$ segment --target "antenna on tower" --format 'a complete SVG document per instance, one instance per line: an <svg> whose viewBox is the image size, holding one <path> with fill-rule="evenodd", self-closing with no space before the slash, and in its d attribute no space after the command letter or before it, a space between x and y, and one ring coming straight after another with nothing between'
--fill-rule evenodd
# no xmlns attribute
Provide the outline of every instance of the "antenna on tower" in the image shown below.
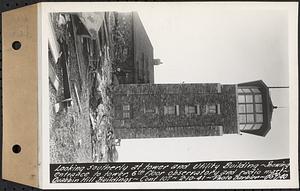
<svg viewBox="0 0 300 191"><path fill-rule="evenodd" d="M279 89L284 88L289 88L289 86L271 86L267 88Z"/></svg>
<svg viewBox="0 0 300 191"><path fill-rule="evenodd" d="M289 107L283 106L273 106L273 109L283 108L287 108Z"/></svg>

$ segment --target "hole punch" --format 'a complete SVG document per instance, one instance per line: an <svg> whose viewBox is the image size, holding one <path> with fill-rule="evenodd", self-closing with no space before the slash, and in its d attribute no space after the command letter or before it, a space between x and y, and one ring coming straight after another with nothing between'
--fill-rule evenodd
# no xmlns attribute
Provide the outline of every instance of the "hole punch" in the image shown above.
<svg viewBox="0 0 300 191"><path fill-rule="evenodd" d="M19 50L21 47L21 42L17 41L14 41L12 44L12 48L15 50Z"/></svg>
<svg viewBox="0 0 300 191"><path fill-rule="evenodd" d="M17 154L21 152L21 146L17 144L15 145L13 145L12 150L13 152Z"/></svg>

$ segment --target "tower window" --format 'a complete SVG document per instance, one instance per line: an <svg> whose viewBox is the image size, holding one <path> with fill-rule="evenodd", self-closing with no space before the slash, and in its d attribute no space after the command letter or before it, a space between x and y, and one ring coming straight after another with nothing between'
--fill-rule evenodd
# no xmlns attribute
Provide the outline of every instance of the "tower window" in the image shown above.
<svg viewBox="0 0 300 191"><path fill-rule="evenodd" d="M239 104L239 113L246 113L246 108L245 104Z"/></svg>
<svg viewBox="0 0 300 191"><path fill-rule="evenodd" d="M176 106L164 106L164 114L167 115L179 115L179 105L174 105Z"/></svg>
<svg viewBox="0 0 300 191"><path fill-rule="evenodd" d="M221 85L219 84L217 84L217 93L221 93Z"/></svg>
<svg viewBox="0 0 300 191"><path fill-rule="evenodd" d="M253 125L251 124L246 124L244 128L244 130L251 130Z"/></svg>
<svg viewBox="0 0 300 191"><path fill-rule="evenodd" d="M131 117L130 114L130 105L128 104L124 105L123 106L123 118L125 119L129 119Z"/></svg>
<svg viewBox="0 0 300 191"><path fill-rule="evenodd" d="M130 109L130 105L128 103L127 105L123 105L123 111L129 111Z"/></svg>
<svg viewBox="0 0 300 191"><path fill-rule="evenodd" d="M259 89L257 88L251 88L251 91L254 93L260 93Z"/></svg>
<svg viewBox="0 0 300 191"><path fill-rule="evenodd" d="M129 119L130 117L130 113L128 112L123 112L123 118L125 119Z"/></svg>
<svg viewBox="0 0 300 191"><path fill-rule="evenodd" d="M262 104L255 104L255 108L256 112L262 113L261 112L263 111L262 106Z"/></svg>
<svg viewBox="0 0 300 191"><path fill-rule="evenodd" d="M185 106L185 113L188 114L197 114L197 106Z"/></svg>
<svg viewBox="0 0 300 191"><path fill-rule="evenodd" d="M263 121L263 111L262 100L262 96L258 88L239 88L238 91L238 106L240 129L243 130L255 130L259 129L262 125Z"/></svg>
<svg viewBox="0 0 300 191"><path fill-rule="evenodd" d="M259 93L258 95L255 95L255 102L258 103L262 103L262 97Z"/></svg>
<svg viewBox="0 0 300 191"><path fill-rule="evenodd" d="M263 121L263 114L256 114L256 122L262 123Z"/></svg>
<svg viewBox="0 0 300 191"><path fill-rule="evenodd" d="M238 102L241 103L245 103L245 96L243 95L239 95L238 98Z"/></svg>
<svg viewBox="0 0 300 191"><path fill-rule="evenodd" d="M154 113L158 114L158 107L154 106L156 107L152 106L150 106L146 107L145 105L144 109L144 113Z"/></svg>
<svg viewBox="0 0 300 191"><path fill-rule="evenodd" d="M246 122L246 115L244 114L240 114L239 117L239 122L243 124L247 123Z"/></svg>
<svg viewBox="0 0 300 191"><path fill-rule="evenodd" d="M261 128L262 124L261 123L258 123L254 124L240 124L239 126L241 130L257 130Z"/></svg>
<svg viewBox="0 0 300 191"><path fill-rule="evenodd" d="M245 96L246 98L246 103L253 103L253 96L251 95L247 95Z"/></svg>
<svg viewBox="0 0 300 191"><path fill-rule="evenodd" d="M207 112L213 114L217 113L217 106L215 105L208 105L207 110Z"/></svg>
<svg viewBox="0 0 300 191"><path fill-rule="evenodd" d="M176 113L176 109L175 106L164 106L164 114L167 115L174 115Z"/></svg>
<svg viewBox="0 0 300 191"><path fill-rule="evenodd" d="M259 128L263 125L261 124L256 124L251 128L254 130L261 129Z"/></svg>
<svg viewBox="0 0 300 191"><path fill-rule="evenodd" d="M210 105L206 105L206 114L220 114L220 104L212 104Z"/></svg>
<svg viewBox="0 0 300 191"><path fill-rule="evenodd" d="M247 113L252 113L254 111L253 107L254 109L253 104L246 104L246 107Z"/></svg>
<svg viewBox="0 0 300 191"><path fill-rule="evenodd" d="M191 115L195 114L197 115L201 115L201 112L205 112L205 110L203 111L201 110L206 109L202 107L201 108L199 104L196 105L186 105L185 108L185 114L187 115Z"/></svg>
<svg viewBox="0 0 300 191"><path fill-rule="evenodd" d="M252 114L247 114L247 123L254 123L254 115Z"/></svg>

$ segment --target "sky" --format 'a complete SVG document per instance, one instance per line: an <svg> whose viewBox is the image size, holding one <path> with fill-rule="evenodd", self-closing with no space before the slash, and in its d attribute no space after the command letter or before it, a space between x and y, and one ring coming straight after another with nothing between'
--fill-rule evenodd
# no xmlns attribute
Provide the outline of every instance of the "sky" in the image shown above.
<svg viewBox="0 0 300 191"><path fill-rule="evenodd" d="M155 83L210 83L233 84L257 80L262 80L269 86L289 86L288 33L288 16L287 11L255 8L250 6L224 6L201 5L195 6L153 6L146 9L137 10L153 46L155 58L160 58L163 64L155 67ZM221 137L166 138L158 139L146 139L122 140L121 145L118 149L119 155L119 161L191 161L237 159L267 159L284 158L289 156L289 113L288 108L281 108L273 111L272 128L265 138L248 134L236 135L225 135ZM288 107L289 101L289 94L288 89L271 89L271 94L273 105Z"/></svg>

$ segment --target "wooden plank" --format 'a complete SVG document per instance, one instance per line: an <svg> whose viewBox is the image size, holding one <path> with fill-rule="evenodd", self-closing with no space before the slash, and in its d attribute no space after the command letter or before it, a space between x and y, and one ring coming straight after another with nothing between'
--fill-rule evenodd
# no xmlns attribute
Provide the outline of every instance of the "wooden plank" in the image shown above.
<svg viewBox="0 0 300 191"><path fill-rule="evenodd" d="M62 50L62 54L58 61L62 68L63 78L64 97L65 100L71 99L70 83L69 80L69 74L67 62L68 58L67 53L67 46L65 41L64 40L61 44ZM71 106L71 102L66 102L67 107L68 106Z"/></svg>
<svg viewBox="0 0 300 191"><path fill-rule="evenodd" d="M76 85L75 83L73 84L74 88L76 101L78 105L79 111L81 113L82 113L82 109L79 97Z"/></svg>
<svg viewBox="0 0 300 191"><path fill-rule="evenodd" d="M71 15L72 29L73 31L74 43L76 55L77 64L79 72L80 78L80 82L82 86L84 85L84 81L85 81L83 78L81 66L81 62L83 62L83 60L81 60L79 55L78 44L76 43L81 43L77 34L76 33L77 29L74 21L75 20L73 15Z"/></svg>
<svg viewBox="0 0 300 191"><path fill-rule="evenodd" d="M57 92L59 85L59 80L53 67L51 63L49 63L49 78L51 83Z"/></svg>

